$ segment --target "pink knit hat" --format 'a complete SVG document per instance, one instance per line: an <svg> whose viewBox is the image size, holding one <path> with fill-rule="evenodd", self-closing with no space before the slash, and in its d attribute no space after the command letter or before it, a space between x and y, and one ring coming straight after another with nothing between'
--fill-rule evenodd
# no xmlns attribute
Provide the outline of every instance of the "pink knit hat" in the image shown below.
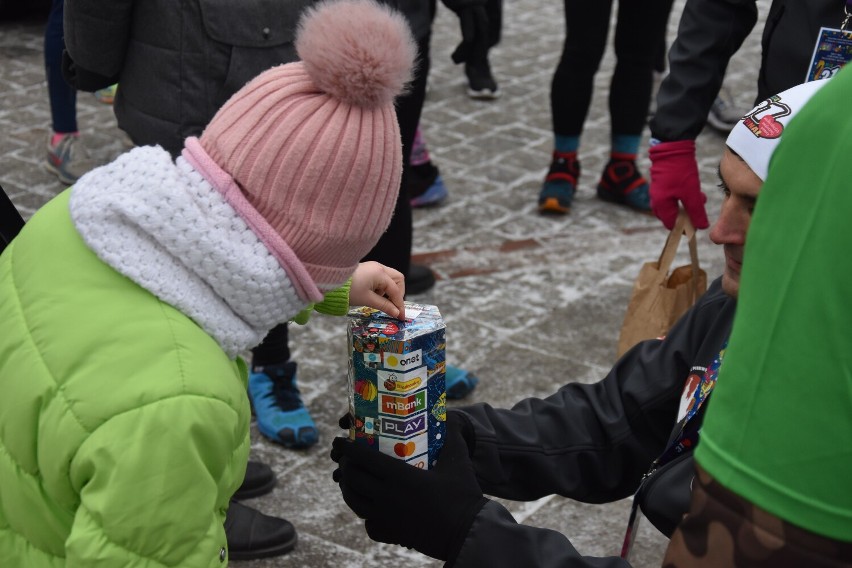
<svg viewBox="0 0 852 568"><path fill-rule="evenodd" d="M301 61L274 67L249 82L218 111L197 142L189 138L184 154L195 164L205 161L202 151L235 182L240 195L222 189L226 197L277 257L305 298L316 300L316 291L325 292L342 284L387 228L397 200L402 168L401 141L393 103L410 79L416 47L404 17L372 0L340 0L319 3L305 13L300 22L295 45Z"/></svg>

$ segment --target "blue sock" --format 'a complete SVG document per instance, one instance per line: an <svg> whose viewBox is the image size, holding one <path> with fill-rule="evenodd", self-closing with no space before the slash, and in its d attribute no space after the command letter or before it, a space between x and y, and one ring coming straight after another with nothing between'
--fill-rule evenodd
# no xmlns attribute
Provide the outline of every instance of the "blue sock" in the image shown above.
<svg viewBox="0 0 852 568"><path fill-rule="evenodd" d="M566 136L555 134L555 150L562 153L576 152L579 146L580 136Z"/></svg>
<svg viewBox="0 0 852 568"><path fill-rule="evenodd" d="M612 153L625 154L630 154L637 155L641 139L641 136L637 135L619 135L613 134L611 137L611 145Z"/></svg>

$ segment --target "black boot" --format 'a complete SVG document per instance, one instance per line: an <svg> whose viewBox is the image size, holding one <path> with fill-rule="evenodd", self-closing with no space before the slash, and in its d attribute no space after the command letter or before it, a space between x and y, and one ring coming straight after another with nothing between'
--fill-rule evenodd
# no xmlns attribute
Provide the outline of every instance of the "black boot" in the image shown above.
<svg viewBox="0 0 852 568"><path fill-rule="evenodd" d="M248 560L283 555L294 549L297 542L297 534L292 524L286 520L266 515L231 499L224 526L227 539L229 559L234 560Z"/></svg>
<svg viewBox="0 0 852 568"><path fill-rule="evenodd" d="M248 461L246 472L243 482L232 498L239 500L253 498L263 495L271 491L275 485L276 481L275 475L270 467L263 463L255 461Z"/></svg>

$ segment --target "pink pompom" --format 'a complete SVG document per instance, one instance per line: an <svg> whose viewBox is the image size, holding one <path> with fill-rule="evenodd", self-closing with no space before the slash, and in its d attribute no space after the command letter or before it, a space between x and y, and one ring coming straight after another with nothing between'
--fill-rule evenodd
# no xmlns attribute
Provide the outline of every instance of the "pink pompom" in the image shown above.
<svg viewBox="0 0 852 568"><path fill-rule="evenodd" d="M307 71L318 88L336 98L353 105L371 108L387 104L400 94L411 79L412 67L417 51L408 23L401 14L372 0L333 0L319 3L307 11L300 21L295 44L297 52Z"/></svg>

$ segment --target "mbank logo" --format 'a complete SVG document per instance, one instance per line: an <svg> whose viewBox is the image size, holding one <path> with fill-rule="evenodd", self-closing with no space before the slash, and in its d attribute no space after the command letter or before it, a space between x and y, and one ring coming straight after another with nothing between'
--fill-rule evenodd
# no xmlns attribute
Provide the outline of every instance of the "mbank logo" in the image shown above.
<svg viewBox="0 0 852 568"><path fill-rule="evenodd" d="M426 409L427 403L426 390L411 395L403 397L385 394L381 394L381 399L380 412L400 416L406 416L415 414Z"/></svg>

